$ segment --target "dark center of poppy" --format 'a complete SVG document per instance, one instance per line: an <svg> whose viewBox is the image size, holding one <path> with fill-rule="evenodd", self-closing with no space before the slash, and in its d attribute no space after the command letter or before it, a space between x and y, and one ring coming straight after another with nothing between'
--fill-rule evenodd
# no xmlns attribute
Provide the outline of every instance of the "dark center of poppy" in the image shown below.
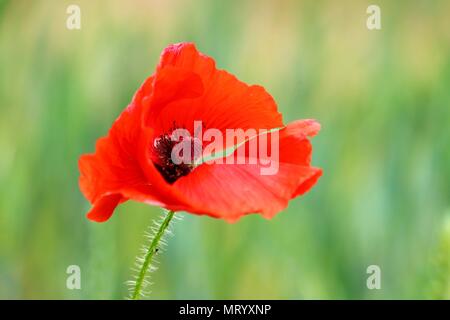
<svg viewBox="0 0 450 320"><path fill-rule="evenodd" d="M173 157L183 157L183 150L174 154L172 152L174 148L178 143L182 143L183 137L176 140L172 139L172 136L168 134L164 134L155 139L153 147L153 153L154 157L153 161L156 168L168 183L172 184L181 177L189 174L194 168L194 152L192 151L189 161L174 161ZM188 143L192 146L192 150L195 150L194 142L189 141Z"/></svg>

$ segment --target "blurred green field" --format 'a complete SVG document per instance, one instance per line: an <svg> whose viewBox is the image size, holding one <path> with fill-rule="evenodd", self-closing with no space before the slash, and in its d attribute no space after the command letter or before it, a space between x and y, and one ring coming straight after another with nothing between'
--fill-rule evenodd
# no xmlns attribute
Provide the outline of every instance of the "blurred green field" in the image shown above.
<svg viewBox="0 0 450 320"><path fill-rule="evenodd" d="M286 122L301 118L316 118L322 123L322 131L314 140L313 164L323 168L324 176L309 194L290 203L289 208L270 221L256 215L245 217L235 224L187 214L175 226L175 236L169 240L168 252L160 256L161 269L153 275L152 299L268 298L275 299L365 299L450 298L450 1L375 1L381 8L382 30L370 32L366 27L366 7L374 1L141 1L50 1L0 0L0 298L53 299L122 299L126 293L124 282L131 278L130 269L142 243L144 228L159 215L161 209L131 202L120 206L110 221L101 225L88 221L84 216L90 206L78 190L78 156L94 150L96 138L103 136L145 78L152 73L162 49L172 42L193 41L201 51L215 58L219 66L246 82L261 84L274 96ZM66 289L66 267L73 264L81 266L82 290ZM66 29L66 7L77 3L81 9L81 30ZM379 264L382 272L382 289L368 291L366 267Z"/></svg>

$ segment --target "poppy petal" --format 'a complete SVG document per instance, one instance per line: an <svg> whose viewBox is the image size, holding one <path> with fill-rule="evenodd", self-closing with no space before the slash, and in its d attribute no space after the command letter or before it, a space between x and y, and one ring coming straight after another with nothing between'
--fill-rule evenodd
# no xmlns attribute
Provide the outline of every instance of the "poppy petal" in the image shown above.
<svg viewBox="0 0 450 320"><path fill-rule="evenodd" d="M98 222L103 222L109 219L117 205L122 201L125 201L121 194L111 194L105 195L100 197L94 204L90 211L88 212L87 217L91 220Z"/></svg>
<svg viewBox="0 0 450 320"><path fill-rule="evenodd" d="M140 161L144 152L140 147L146 133L141 126L142 103L146 95L151 94L151 85L153 81L152 77L145 81L134 97L131 104L124 110L114 123L106 137L101 138L97 141L95 153L81 156L79 162L80 177L79 181L80 189L87 199L94 205L88 216L91 220L104 221L108 219L116 206L130 197L136 198L144 202L160 204L152 193L154 189L148 187L148 181Z"/></svg>
<svg viewBox="0 0 450 320"><path fill-rule="evenodd" d="M145 183L145 180L139 165L135 159L135 152L132 141L137 137L138 131L133 129L133 124L137 110L135 105L130 105L120 116L113 125L108 136L102 138L97 141L95 154L82 155L79 161L80 177L79 181L81 190L89 200L93 203L101 196L108 193L117 192L123 185L137 185Z"/></svg>
<svg viewBox="0 0 450 320"><path fill-rule="evenodd" d="M198 98L192 95L190 99L185 95L182 99L171 90L165 99L155 98L165 93L159 93L158 88L154 87L154 96L151 100L147 116L146 123L154 128L156 133L162 134L173 128L174 123L178 126L189 130L194 133L194 121L202 121L203 129L214 128L225 133L226 129L240 128L244 130L249 129L269 129L283 127L281 114L277 110L277 106L271 95L267 93L263 87L255 85L250 86L240 81L234 76L223 70L216 69L214 60L198 52L193 43L183 43L170 46L164 51L156 73L164 72L169 67L173 73L178 69L178 73L188 75L188 71L197 75L202 81L203 92L200 94L198 79L192 80L193 84L189 84L189 90L199 94ZM188 84L188 80L179 82Z"/></svg>
<svg viewBox="0 0 450 320"><path fill-rule="evenodd" d="M157 118L161 110L169 103L183 99L190 99L198 97L202 95L204 91L202 80L198 74L186 69L171 67L173 66L168 66L157 71L153 84L153 94L148 96L149 102L152 106L147 108L148 112L146 113L144 121L148 126L152 126L153 124L152 120Z"/></svg>
<svg viewBox="0 0 450 320"><path fill-rule="evenodd" d="M313 122L309 123L299 121L292 123L280 131L280 148L278 173L271 175L261 175L261 164L202 164L187 176L181 178L175 182L174 186L189 199L184 210L201 214L205 214L230 221L235 221L245 214L254 213L261 213L265 217L270 218L287 206L289 200L303 193L314 185L321 173L321 169L310 167L311 151L311 145L306 137L312 134L311 128L317 128L317 123ZM247 143L242 147L248 149ZM239 149L231 157L239 153Z"/></svg>

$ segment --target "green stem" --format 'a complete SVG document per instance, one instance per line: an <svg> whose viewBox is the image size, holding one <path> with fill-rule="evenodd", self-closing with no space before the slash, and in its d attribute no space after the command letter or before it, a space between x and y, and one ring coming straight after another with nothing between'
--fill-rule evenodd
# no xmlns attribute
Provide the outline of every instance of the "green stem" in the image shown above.
<svg viewBox="0 0 450 320"><path fill-rule="evenodd" d="M175 211L169 211L150 244L144 257L144 261L141 268L137 278L131 299L136 300L140 298L142 288L145 277L154 256L157 251L157 247L159 242L167 229L174 215Z"/></svg>

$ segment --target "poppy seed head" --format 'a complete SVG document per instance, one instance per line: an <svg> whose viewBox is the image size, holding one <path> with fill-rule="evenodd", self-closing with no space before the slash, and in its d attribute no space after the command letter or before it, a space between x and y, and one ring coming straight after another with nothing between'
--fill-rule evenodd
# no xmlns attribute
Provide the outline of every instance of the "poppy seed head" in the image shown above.
<svg viewBox="0 0 450 320"><path fill-rule="evenodd" d="M187 175L193 170L194 166L192 163L183 163L177 164L173 162L172 157L172 151L175 145L179 143L179 142L173 140L169 134L163 134L154 140L153 151L154 155L154 159L153 161L156 168L161 174L168 183L172 184L181 177Z"/></svg>

